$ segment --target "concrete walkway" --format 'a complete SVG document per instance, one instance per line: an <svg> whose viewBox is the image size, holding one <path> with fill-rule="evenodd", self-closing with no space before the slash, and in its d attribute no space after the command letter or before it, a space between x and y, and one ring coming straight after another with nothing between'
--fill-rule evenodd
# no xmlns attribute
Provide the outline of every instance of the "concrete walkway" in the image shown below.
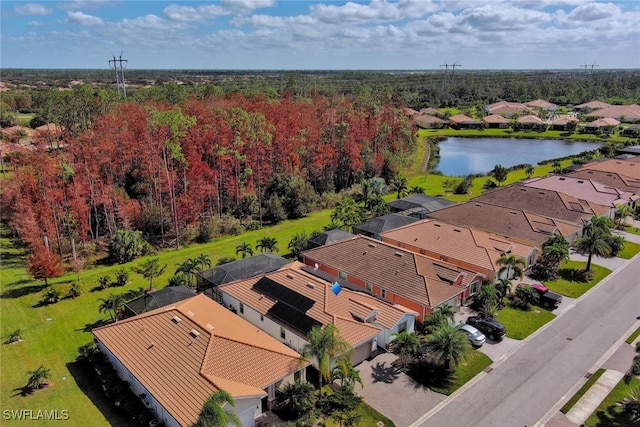
<svg viewBox="0 0 640 427"><path fill-rule="evenodd" d="M566 415L570 421L578 425L583 424L602 402L623 377L624 373L613 370L606 370Z"/></svg>

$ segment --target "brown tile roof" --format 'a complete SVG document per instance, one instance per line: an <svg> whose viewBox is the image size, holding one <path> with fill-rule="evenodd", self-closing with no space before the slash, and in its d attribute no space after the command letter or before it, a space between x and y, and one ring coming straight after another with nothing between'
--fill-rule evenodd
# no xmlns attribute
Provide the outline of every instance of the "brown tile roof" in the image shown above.
<svg viewBox="0 0 640 427"><path fill-rule="evenodd" d="M419 126L424 128L428 127L432 124L440 124L447 123L446 121L434 116L423 114L425 115L414 116L413 121Z"/></svg>
<svg viewBox="0 0 640 427"><path fill-rule="evenodd" d="M465 275L461 285L466 287L477 277L477 273L440 261L436 261L427 257L360 235L331 245L314 249L304 252L305 258L345 272L364 281L386 289L395 294L414 301L426 307L434 307L461 293L464 288L451 285L444 276L436 274L439 267Z"/></svg>
<svg viewBox="0 0 640 427"><path fill-rule="evenodd" d="M599 109L612 106L611 105L611 104L599 101L592 101L585 103L574 106L574 109L582 109L587 108L595 110L595 109Z"/></svg>
<svg viewBox="0 0 640 427"><path fill-rule="evenodd" d="M474 119L463 114L458 114L453 116L452 115L449 119L450 124L451 123L464 124L475 124L482 123L479 121Z"/></svg>
<svg viewBox="0 0 640 427"><path fill-rule="evenodd" d="M587 179L580 179L575 177L554 175L552 176L537 178L533 178L524 182L524 185L534 188L556 191L560 191L576 198L589 201L603 206L612 207L622 204L628 203L639 198L632 193L627 192Z"/></svg>
<svg viewBox="0 0 640 427"><path fill-rule="evenodd" d="M583 199L579 199L557 191L534 188L519 184L515 184L488 191L472 200L509 208L519 209L541 215L573 222L579 224L589 219L595 214L599 215L608 212L608 208Z"/></svg>
<svg viewBox="0 0 640 427"><path fill-rule="evenodd" d="M429 217L453 224L479 229L527 244L539 246L553 233L557 230L564 236L568 236L578 231L579 227L566 222L535 214L518 209L508 208L471 200L471 201L444 208L429 214Z"/></svg>
<svg viewBox="0 0 640 427"><path fill-rule="evenodd" d="M619 121L613 118L608 117L604 117L606 118L599 119L589 123L585 124L585 127L605 127L616 126L621 125Z"/></svg>
<svg viewBox="0 0 640 427"><path fill-rule="evenodd" d="M500 115L495 114L491 114L482 118L482 121L486 123L510 123L510 121L502 116Z"/></svg>
<svg viewBox="0 0 640 427"><path fill-rule="evenodd" d="M571 122L576 122L580 121L576 118L571 116L564 116L556 119L552 121L552 125L565 125Z"/></svg>
<svg viewBox="0 0 640 427"><path fill-rule="evenodd" d="M491 114L495 114L505 116L511 116L515 114L519 114L525 112L530 113L533 111L524 104L520 103L504 101L500 101L489 105L487 105L484 110Z"/></svg>
<svg viewBox="0 0 640 427"><path fill-rule="evenodd" d="M92 330L93 334L143 385L181 425L190 425L195 422L205 400L214 392L221 389L228 391L234 398L261 397L266 394L263 389L300 369L299 354L202 294L169 307L165 307L106 326Z"/></svg>
<svg viewBox="0 0 640 427"><path fill-rule="evenodd" d="M590 162L577 169L580 170L586 170L584 169L594 170L617 173L626 176L637 179L640 179L640 155L629 159L607 159Z"/></svg>
<svg viewBox="0 0 640 427"><path fill-rule="evenodd" d="M314 301L313 305L305 314L322 324L334 323L338 326L341 336L353 346L369 340L380 332L380 328L368 323L364 323L357 319L367 319L373 312L377 312L376 321L381 325L389 329L396 325L406 313L414 313L405 307L387 303L365 293L344 289L336 296L331 290L332 284L301 270L304 264L298 263L293 263L277 271L261 276L229 283L221 286L220 290L240 301L247 306L266 316L277 301L253 287L262 277L266 277L293 291Z"/></svg>
<svg viewBox="0 0 640 427"><path fill-rule="evenodd" d="M432 107L428 107L420 110L419 113L422 115L440 115L441 113L442 112L437 109Z"/></svg>
<svg viewBox="0 0 640 427"><path fill-rule="evenodd" d="M520 123L540 124L540 125L544 124L544 121L538 117L534 115L527 115L520 117L516 120Z"/></svg>
<svg viewBox="0 0 640 427"><path fill-rule="evenodd" d="M548 101L540 99L537 99L537 100L526 102L524 105L531 107L542 108L540 109L550 110L554 110L558 108L558 105L552 103Z"/></svg>
<svg viewBox="0 0 640 427"><path fill-rule="evenodd" d="M611 118L619 120L623 116L627 122L640 120L640 105L634 104L630 105L614 105L607 107L602 108L587 114L587 117L596 117Z"/></svg>
<svg viewBox="0 0 640 427"><path fill-rule="evenodd" d="M514 242L500 236L475 229L449 224L435 220L424 220L418 223L408 225L382 234L383 240L387 238L433 252L448 258L449 261L454 260L462 261L479 267L483 269L495 271L499 270L496 262L504 252L509 251L519 257L527 258L535 248L532 246Z"/></svg>
<svg viewBox="0 0 640 427"><path fill-rule="evenodd" d="M564 175L582 179L589 179L603 184L607 186L613 187L627 192L631 192L637 195L640 195L640 178L636 179L637 178L628 177L618 173L612 172L587 169L581 169Z"/></svg>

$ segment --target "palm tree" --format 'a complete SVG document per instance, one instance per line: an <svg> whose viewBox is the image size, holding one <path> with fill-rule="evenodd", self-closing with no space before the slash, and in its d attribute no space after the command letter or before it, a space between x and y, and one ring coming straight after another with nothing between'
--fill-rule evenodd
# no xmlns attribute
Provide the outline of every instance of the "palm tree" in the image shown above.
<svg viewBox="0 0 640 427"><path fill-rule="evenodd" d="M471 348L465 332L453 326L445 324L436 329L433 333L426 338L425 346L428 352L434 356L435 360L447 370L450 371L461 361L467 356Z"/></svg>
<svg viewBox="0 0 640 427"><path fill-rule="evenodd" d="M604 222L599 220L593 221L596 218L594 217L591 222L584 227L582 237L578 238L574 243L574 247L578 253L588 256L585 272L589 272L591 268L592 255L607 257L611 252L611 248L608 241L608 238L611 233L610 229L604 227Z"/></svg>
<svg viewBox="0 0 640 427"><path fill-rule="evenodd" d="M295 419L299 418L301 415L310 411L314 408L316 400L315 398L313 385L307 382L302 382L298 380L293 383L289 383L281 387L277 393L277 399L279 406L283 408Z"/></svg>
<svg viewBox="0 0 640 427"><path fill-rule="evenodd" d="M242 427L242 423L238 415L233 412L223 409L224 405L228 404L233 407L235 407L235 402L232 396L225 390L219 390L211 395L206 401L203 406L194 427L226 427L230 424L234 425L238 427Z"/></svg>
<svg viewBox="0 0 640 427"><path fill-rule="evenodd" d="M105 312L109 312L112 321L116 321L117 317L117 312L121 309L124 304L124 298L122 294L111 294L106 298L99 298L100 304L98 309L100 313Z"/></svg>
<svg viewBox="0 0 640 427"><path fill-rule="evenodd" d="M27 388L32 389L39 389L47 386L49 384L46 380L50 379L50 369L46 368L42 365L33 371L28 371L27 374L29 377L27 385Z"/></svg>
<svg viewBox="0 0 640 427"><path fill-rule="evenodd" d="M246 258L247 255L252 256L253 254L253 250L251 247L251 245L245 242L243 242L237 246L236 247L236 255L241 254L243 259Z"/></svg>
<svg viewBox="0 0 640 427"><path fill-rule="evenodd" d="M287 247L291 254L295 259L299 258L302 252L306 250L309 241L309 237L305 231L303 231L298 233L294 234Z"/></svg>
<svg viewBox="0 0 640 427"><path fill-rule="evenodd" d="M334 359L339 356L350 350L350 346L339 334L338 328L334 325L329 323L321 327L315 325L307 336L308 343L302 348L302 355L304 359L313 358L317 360L319 374L320 390L322 390L322 384L323 378L330 382L331 376L331 367Z"/></svg>
<svg viewBox="0 0 640 427"><path fill-rule="evenodd" d="M397 200L407 195L407 184L408 182L406 177L399 175L390 181L389 188L393 191L397 193Z"/></svg>
<svg viewBox="0 0 640 427"><path fill-rule="evenodd" d="M494 284L495 288L499 295L501 299L508 295L512 287L512 281L506 278L501 278Z"/></svg>
<svg viewBox="0 0 640 427"><path fill-rule="evenodd" d="M211 259L207 254L201 253L194 260L198 267L198 271L203 271L206 267L207 269L211 268L212 263Z"/></svg>
<svg viewBox="0 0 640 427"><path fill-rule="evenodd" d="M173 287L178 286L188 286L188 282L187 278L184 274L180 273L178 273L171 277L168 281L167 286Z"/></svg>
<svg viewBox="0 0 640 427"><path fill-rule="evenodd" d="M500 257L496 262L498 266L504 266L498 271L499 276L502 272L506 271L507 275L506 277L510 279L515 277L518 278L522 278L524 273L524 268L526 264L526 260L513 254L502 253Z"/></svg>
<svg viewBox="0 0 640 427"><path fill-rule="evenodd" d="M111 279L109 275L104 275L100 277L99 277L97 281L101 288L104 289L108 288L111 282Z"/></svg>
<svg viewBox="0 0 640 427"><path fill-rule="evenodd" d="M364 219L364 214L362 206L359 206L352 198L345 198L336 205L330 217L332 222L342 222L342 228L350 232L353 225L358 224Z"/></svg>
<svg viewBox="0 0 640 427"><path fill-rule="evenodd" d="M435 311L440 313L444 318L449 319L449 321L453 322L455 315L455 307L449 304L442 304L438 306L437 306L435 310Z"/></svg>
<svg viewBox="0 0 640 427"><path fill-rule="evenodd" d="M357 382L364 388L364 385L359 371L355 369L352 363L350 355L344 355L336 360L336 365L332 372L334 378L340 379L340 387L346 387L353 390Z"/></svg>
<svg viewBox="0 0 640 427"><path fill-rule="evenodd" d="M185 261L181 263L176 264L178 267L175 272L175 274L181 273L185 275L187 279L187 283L190 288L193 282L192 280L195 276L198 271L200 271L198 265L194 259L189 258Z"/></svg>
<svg viewBox="0 0 640 427"><path fill-rule="evenodd" d="M618 206L615 212L615 223L617 229L623 229L627 218L631 216L632 218L634 215L634 209L628 204Z"/></svg>
<svg viewBox="0 0 640 427"><path fill-rule="evenodd" d="M270 253L279 251L278 250L277 243L277 239L273 237L264 237L260 239L259 239L256 245L256 249L258 249L262 252L270 252Z"/></svg>
<svg viewBox="0 0 640 427"><path fill-rule="evenodd" d="M541 262L554 271L556 271L562 262L567 261L570 255L569 250L569 242L561 235L555 234L546 240L542 245L542 249Z"/></svg>
<svg viewBox="0 0 640 427"><path fill-rule="evenodd" d="M631 419L635 421L640 420L640 387L635 387L625 399L621 402L623 407L624 412L628 413Z"/></svg>
<svg viewBox="0 0 640 427"><path fill-rule="evenodd" d="M424 194L425 192L424 188L419 186L412 186L409 190L410 193L415 195L418 194Z"/></svg>
<svg viewBox="0 0 640 427"><path fill-rule="evenodd" d="M415 333L410 333L406 331L398 333L394 333L394 339L391 344L392 352L400 356L400 360L403 368L406 368L408 359L416 354L419 349L420 345L418 338Z"/></svg>
<svg viewBox="0 0 640 427"><path fill-rule="evenodd" d="M552 168L554 173L556 174L560 174L562 171L562 165L560 161L558 160L554 160L552 163Z"/></svg>
<svg viewBox="0 0 640 427"><path fill-rule="evenodd" d="M167 266L166 264L162 267L160 267L159 258L151 258L146 261L138 267L133 267L132 271L141 275L145 278L149 280L149 290L152 290L153 279L162 275L165 270Z"/></svg>
<svg viewBox="0 0 640 427"><path fill-rule="evenodd" d="M492 170L488 173L488 175L494 178L498 183L498 185L506 180L508 176L508 169L503 166L499 164L496 164Z"/></svg>
<svg viewBox="0 0 640 427"><path fill-rule="evenodd" d="M525 176L526 174L527 178L531 178L533 175L535 171L535 167L533 165L529 164L525 166Z"/></svg>

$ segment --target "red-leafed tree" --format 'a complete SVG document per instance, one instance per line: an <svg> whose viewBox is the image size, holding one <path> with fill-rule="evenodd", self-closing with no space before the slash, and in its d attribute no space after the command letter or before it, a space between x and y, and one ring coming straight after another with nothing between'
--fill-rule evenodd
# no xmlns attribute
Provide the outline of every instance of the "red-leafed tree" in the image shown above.
<svg viewBox="0 0 640 427"><path fill-rule="evenodd" d="M44 280L47 287L48 285L48 279L60 276L63 272L61 257L56 254L51 253L44 245L40 245L28 256L28 269L32 276L37 280Z"/></svg>

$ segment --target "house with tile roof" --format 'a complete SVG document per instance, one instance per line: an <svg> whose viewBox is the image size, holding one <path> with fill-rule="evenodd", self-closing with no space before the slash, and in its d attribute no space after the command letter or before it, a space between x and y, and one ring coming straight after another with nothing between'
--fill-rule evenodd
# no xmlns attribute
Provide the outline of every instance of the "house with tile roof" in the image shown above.
<svg viewBox="0 0 640 427"><path fill-rule="evenodd" d="M546 129L546 125L544 121L538 117L534 115L527 115L520 117L516 120L522 129L526 129L539 131L543 131Z"/></svg>
<svg viewBox="0 0 640 427"><path fill-rule="evenodd" d="M500 206L474 200L458 204L431 213L428 217L452 224L478 229L501 236L520 243L540 247L544 241L555 233L562 234L570 243L577 237L581 227L572 222L556 219L519 209Z"/></svg>
<svg viewBox="0 0 640 427"><path fill-rule="evenodd" d="M564 174L566 176L582 179L586 179L595 181L605 185L638 195L640 195L640 179L626 176L619 173L602 171L587 169L581 169Z"/></svg>
<svg viewBox="0 0 640 427"><path fill-rule="evenodd" d="M515 102L503 101L499 101L485 106L485 111L486 115L493 115L491 114L499 115L506 118L510 118L517 115L526 114L530 114L534 111L524 104Z"/></svg>
<svg viewBox="0 0 640 427"><path fill-rule="evenodd" d="M438 306L448 304L454 307L459 307L465 294L474 294L487 276L444 261L436 260L423 255L363 236L357 236L351 239L303 252L302 257L305 264L313 267L317 274L322 274L325 278L368 293L392 304L399 304L418 313L418 320L421 321Z"/></svg>
<svg viewBox="0 0 640 427"><path fill-rule="evenodd" d="M586 115L587 119L598 118L610 118L615 119L620 122L631 123L636 123L640 122L640 105L636 104L629 105L614 105L596 110Z"/></svg>
<svg viewBox="0 0 640 427"><path fill-rule="evenodd" d="M413 117L414 123L419 127L423 129L438 129L448 127L449 123L446 121L438 117L426 114L421 114Z"/></svg>
<svg viewBox="0 0 640 427"><path fill-rule="evenodd" d="M614 187L608 186L593 180L561 175L552 175L552 176L532 178L523 182L523 185L533 188L556 191L560 191L573 197L595 203L609 208L608 216L613 219L618 206L626 204L635 207L636 203L640 196Z"/></svg>
<svg viewBox="0 0 640 427"><path fill-rule="evenodd" d="M404 331L413 332L415 323L416 312L397 304L391 304L367 294L344 287L337 294L332 291L333 283L325 280L303 269L305 264L295 262L277 271L258 277L225 284L220 287L223 297L223 305L237 311L242 317L274 338L301 353L304 347L308 343L307 336L313 326L336 325L340 335L352 348L351 358L354 365L376 354L378 346L387 347L393 338L393 334ZM313 360L312 363L317 370L317 361Z"/></svg>
<svg viewBox="0 0 640 427"><path fill-rule="evenodd" d="M420 219L424 219L429 212L435 211L444 207L453 205L455 202L439 197L431 196L424 194L415 194L409 196L387 202L386 204L392 213L398 213Z"/></svg>
<svg viewBox="0 0 640 427"><path fill-rule="evenodd" d="M540 109L545 111L552 112L556 111L559 107L559 106L546 100L538 99L536 100L535 100L524 103L525 106Z"/></svg>
<svg viewBox="0 0 640 427"><path fill-rule="evenodd" d="M579 121L577 118L570 116L564 116L554 119L551 123L550 130L558 130L562 131L575 130Z"/></svg>
<svg viewBox="0 0 640 427"><path fill-rule="evenodd" d="M452 128L457 129L478 129L482 128L482 122L474 119L463 114L457 114L449 118L449 123Z"/></svg>
<svg viewBox="0 0 640 427"><path fill-rule="evenodd" d="M609 213L610 207L598 204L594 202L577 198L556 190L533 188L517 183L508 186L495 188L474 198L473 201L491 204L508 208L518 209L540 215L567 221L581 227L595 215L604 215Z"/></svg>
<svg viewBox="0 0 640 427"><path fill-rule="evenodd" d="M396 213L390 213L392 214L383 215L353 226L352 227L353 234L360 234L380 240L380 234L387 231L412 223L419 221L419 219L409 216Z"/></svg>
<svg viewBox="0 0 640 427"><path fill-rule="evenodd" d="M616 119L606 117L608 118L603 118L584 124L583 129L588 133L610 134L614 132L621 123Z"/></svg>
<svg viewBox="0 0 640 427"><path fill-rule="evenodd" d="M513 241L497 235L471 228L454 225L431 219L428 219L381 234L382 241L438 260L443 261L483 274L489 282L493 283L506 276L506 272L500 273L502 266L497 263L503 254L512 254L525 260L525 268L529 267L535 263L540 252L538 248ZM465 294L463 298L468 298L473 294Z"/></svg>
<svg viewBox="0 0 640 427"><path fill-rule="evenodd" d="M612 105L598 100L585 103L577 105L573 107L574 111L582 113L588 113L592 111L604 108L609 107Z"/></svg>
<svg viewBox="0 0 640 427"><path fill-rule="evenodd" d="M299 354L214 301L202 294L192 298L96 329L92 331L100 349L115 368L120 376L156 415L165 426L189 426L195 423L206 399L216 391L225 390L234 398L237 407L228 409L236 413L245 427L255 426L255 420L275 397L275 392L280 385L291 382L304 375L304 366L300 365Z"/></svg>
<svg viewBox="0 0 640 427"><path fill-rule="evenodd" d="M593 170L618 173L624 176L636 179L640 179L640 156L636 156L624 159L616 158L612 158L600 159L589 162L577 168L577 170Z"/></svg>
<svg viewBox="0 0 640 427"><path fill-rule="evenodd" d="M495 128L504 129L509 128L510 124L509 120L502 116L497 114L492 114L482 118L482 121L485 127L490 128Z"/></svg>

